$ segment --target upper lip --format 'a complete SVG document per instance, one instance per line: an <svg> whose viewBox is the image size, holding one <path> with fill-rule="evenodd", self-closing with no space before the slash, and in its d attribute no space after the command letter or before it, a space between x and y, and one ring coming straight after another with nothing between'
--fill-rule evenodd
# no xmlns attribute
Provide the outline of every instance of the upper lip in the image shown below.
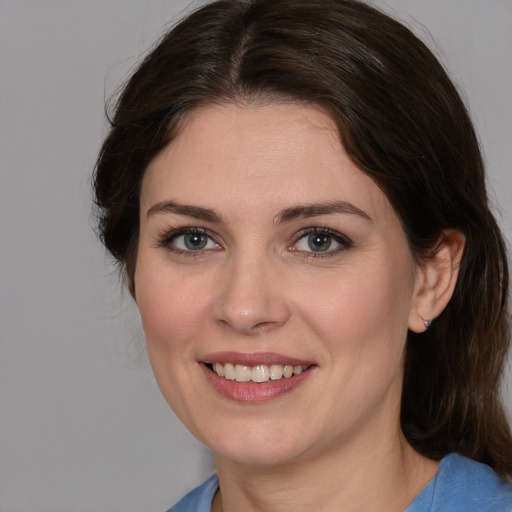
<svg viewBox="0 0 512 512"><path fill-rule="evenodd" d="M271 352L264 352L246 353L230 351L226 351L224 352L217 352L205 355L201 360L205 363L218 363L223 364L228 363L248 366L269 365L276 364L281 365L308 366L314 363L310 361Z"/></svg>

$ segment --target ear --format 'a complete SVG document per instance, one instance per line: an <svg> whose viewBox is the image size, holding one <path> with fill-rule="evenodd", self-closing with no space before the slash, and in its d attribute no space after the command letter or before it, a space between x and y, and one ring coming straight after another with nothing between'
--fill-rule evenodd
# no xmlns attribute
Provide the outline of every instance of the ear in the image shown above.
<svg viewBox="0 0 512 512"><path fill-rule="evenodd" d="M409 316L409 329L417 333L425 331L429 326L424 323L431 321L441 314L451 298L456 284L461 260L465 243L465 236L458 230L444 230L441 234L437 243L435 251L432 256L428 257L418 268L412 307Z"/></svg>

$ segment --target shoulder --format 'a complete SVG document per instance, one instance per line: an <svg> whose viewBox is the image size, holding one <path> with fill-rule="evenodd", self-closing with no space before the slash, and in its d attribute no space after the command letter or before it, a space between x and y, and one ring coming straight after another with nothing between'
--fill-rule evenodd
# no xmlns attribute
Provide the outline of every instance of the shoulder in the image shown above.
<svg viewBox="0 0 512 512"><path fill-rule="evenodd" d="M428 484L407 509L405 512L512 512L512 486L501 479L490 467L457 454L450 454L442 460L437 473L433 480Z"/></svg>
<svg viewBox="0 0 512 512"><path fill-rule="evenodd" d="M213 474L200 485L191 491L186 495L177 503L166 512L210 512L213 498L218 488L218 482L217 475Z"/></svg>

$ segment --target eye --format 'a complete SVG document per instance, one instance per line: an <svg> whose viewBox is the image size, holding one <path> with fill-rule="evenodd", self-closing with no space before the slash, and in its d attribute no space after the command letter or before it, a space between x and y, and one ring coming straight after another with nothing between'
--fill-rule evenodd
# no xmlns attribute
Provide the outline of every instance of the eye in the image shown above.
<svg viewBox="0 0 512 512"><path fill-rule="evenodd" d="M177 236L173 239L173 243L176 248L183 250L189 250L193 251L197 250L201 250L209 248L214 248L216 244L206 235L202 233L194 233L194 232Z"/></svg>
<svg viewBox="0 0 512 512"><path fill-rule="evenodd" d="M312 228L301 234L291 249L294 250L308 253L315 253L319 255L336 253L349 248L352 244L350 240L342 234L326 229Z"/></svg>
<svg viewBox="0 0 512 512"><path fill-rule="evenodd" d="M182 228L167 233L160 244L176 252L181 253L195 252L220 249L220 247L205 230L197 228Z"/></svg>
<svg viewBox="0 0 512 512"><path fill-rule="evenodd" d="M307 244L307 247L311 250L315 252L324 252L329 250L335 242L331 236L327 234L323 233L316 233L308 235L302 240L299 245L303 245ZM305 249L301 247L302 251Z"/></svg>

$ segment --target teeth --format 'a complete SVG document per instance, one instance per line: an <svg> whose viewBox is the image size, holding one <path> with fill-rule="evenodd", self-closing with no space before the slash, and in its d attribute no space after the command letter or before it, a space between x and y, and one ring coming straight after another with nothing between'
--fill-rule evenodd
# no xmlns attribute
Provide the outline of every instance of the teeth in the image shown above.
<svg viewBox="0 0 512 512"><path fill-rule="evenodd" d="M270 375L270 379L273 380L278 380L282 378L283 376L283 367L280 365L271 365L269 369Z"/></svg>
<svg viewBox="0 0 512 512"><path fill-rule="evenodd" d="M225 375L224 367L219 363L215 363L213 366L214 372L221 377L224 377Z"/></svg>
<svg viewBox="0 0 512 512"><path fill-rule="evenodd" d="M251 367L240 365L236 365L235 368L235 380L238 382L249 382L251 379L252 374Z"/></svg>
<svg viewBox="0 0 512 512"><path fill-rule="evenodd" d="M214 363L211 368L217 375L228 380L233 380L237 382L253 382L262 383L270 380L274 381L284 378L290 378L294 375L299 375L309 367L305 366L280 365L276 364L270 365L258 365L253 367L249 366L228 363L224 364L218 363Z"/></svg>
<svg viewBox="0 0 512 512"><path fill-rule="evenodd" d="M224 377L229 380L235 380L236 376L235 370L235 366L229 363L227 363L224 367ZM221 366L223 365L218 364Z"/></svg>
<svg viewBox="0 0 512 512"><path fill-rule="evenodd" d="M269 380L270 376L269 367L265 365L260 365L253 367L251 373L251 380L255 382L265 382Z"/></svg>
<svg viewBox="0 0 512 512"><path fill-rule="evenodd" d="M290 378L293 374L294 371L293 366L287 365L283 367L283 376L286 378Z"/></svg>

